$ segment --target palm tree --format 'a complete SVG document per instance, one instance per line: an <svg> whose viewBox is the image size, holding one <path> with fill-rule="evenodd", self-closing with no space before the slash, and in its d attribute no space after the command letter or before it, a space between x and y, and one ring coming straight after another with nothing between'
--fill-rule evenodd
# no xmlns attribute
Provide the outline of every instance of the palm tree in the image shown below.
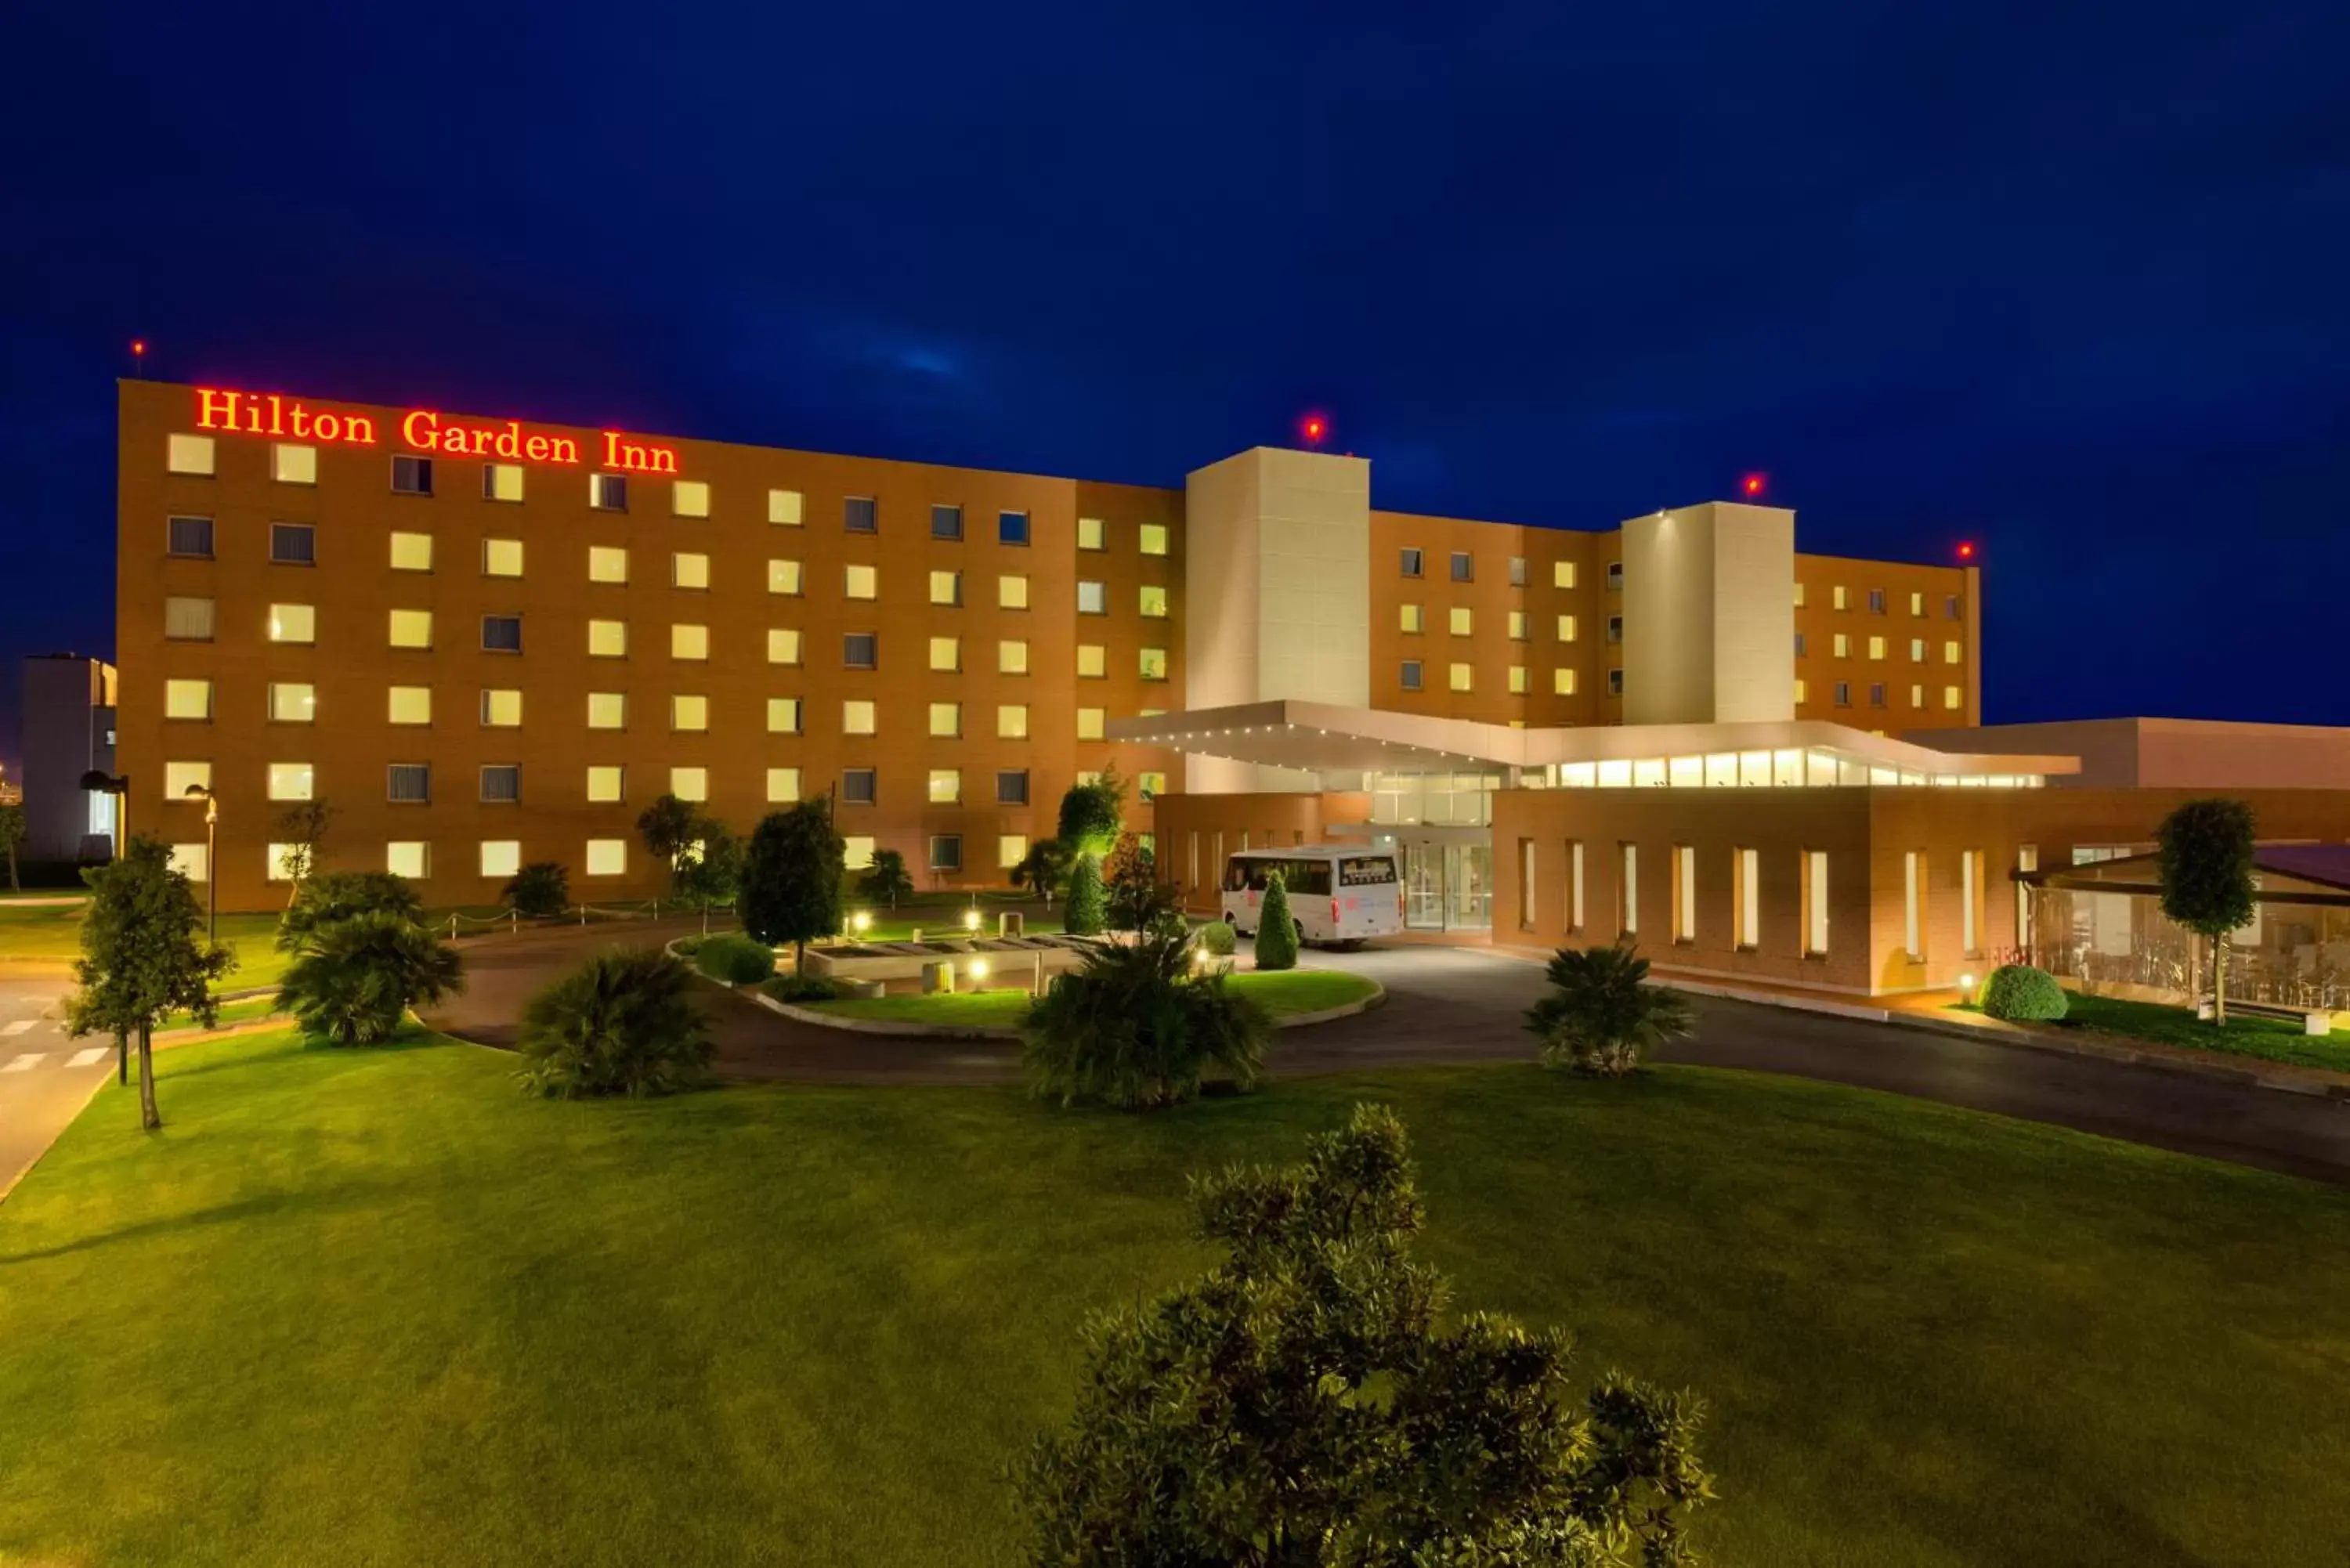
<svg viewBox="0 0 2350 1568"><path fill-rule="evenodd" d="M1198 1095L1206 1068L1219 1066L1241 1087L1252 1086L1261 1075L1274 1024L1262 1004L1231 987L1222 975L1194 971L1187 932L1149 935L1130 945L1108 944L1090 953L1081 970L1059 976L1029 1012L1023 1028L1024 1062L1035 1093L1057 1098L1065 1105L1085 1098L1130 1110L1177 1104Z"/></svg>
<svg viewBox="0 0 2350 1568"><path fill-rule="evenodd" d="M622 1094L637 1097L671 1093L706 1082L714 1048L690 996L691 981L686 967L660 950L614 950L594 958L535 997L525 1009L518 1045L526 1064L519 1075L526 1085L556 1098Z"/></svg>
<svg viewBox="0 0 2350 1568"><path fill-rule="evenodd" d="M1548 1066L1567 1065L1579 1072L1616 1077L1636 1070L1644 1054L1691 1031L1694 1019L1685 997L1645 982L1650 967L1627 940L1610 947L1557 950L1545 971L1553 990L1527 1011L1525 1027L1541 1041L1541 1059Z"/></svg>
<svg viewBox="0 0 2350 1568"><path fill-rule="evenodd" d="M286 971L276 1005L292 1012L306 1032L345 1044L372 1044L392 1035L412 1006L434 1002L463 988L460 955L400 913L378 909L317 926L305 935L305 950Z"/></svg>

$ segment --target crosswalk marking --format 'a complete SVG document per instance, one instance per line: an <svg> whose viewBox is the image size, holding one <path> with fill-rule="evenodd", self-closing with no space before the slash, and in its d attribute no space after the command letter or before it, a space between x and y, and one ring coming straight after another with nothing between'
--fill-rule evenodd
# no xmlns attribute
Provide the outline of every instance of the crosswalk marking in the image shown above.
<svg viewBox="0 0 2350 1568"><path fill-rule="evenodd" d="M22 1034L33 1029L39 1021L33 1019L20 1019L0 1026L0 1036L15 1036Z"/></svg>
<svg viewBox="0 0 2350 1568"><path fill-rule="evenodd" d="M45 1059L47 1053L33 1053L19 1055L0 1068L0 1073L13 1073L29 1070Z"/></svg>
<svg viewBox="0 0 2350 1568"><path fill-rule="evenodd" d="M81 1067L92 1064L112 1054L111 1047L102 1045L86 1048L74 1054L66 1064L70 1067Z"/></svg>

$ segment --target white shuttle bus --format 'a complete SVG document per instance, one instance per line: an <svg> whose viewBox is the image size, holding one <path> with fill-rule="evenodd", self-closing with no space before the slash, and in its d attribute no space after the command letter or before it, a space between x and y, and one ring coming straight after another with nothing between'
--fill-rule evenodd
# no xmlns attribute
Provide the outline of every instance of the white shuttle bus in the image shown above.
<svg viewBox="0 0 2350 1568"><path fill-rule="evenodd" d="M1403 928L1402 888L1397 850L1315 845L1237 853L1227 859L1221 898L1222 919L1244 937L1255 933L1269 875L1280 872L1292 917L1303 942L1354 947L1367 939L1399 933Z"/></svg>

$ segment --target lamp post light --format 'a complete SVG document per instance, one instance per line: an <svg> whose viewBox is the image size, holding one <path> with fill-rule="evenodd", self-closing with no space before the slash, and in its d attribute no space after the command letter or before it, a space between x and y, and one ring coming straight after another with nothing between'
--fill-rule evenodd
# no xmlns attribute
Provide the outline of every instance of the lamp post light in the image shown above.
<svg viewBox="0 0 2350 1568"><path fill-rule="evenodd" d="M186 798L202 798L205 804L206 849L205 864L208 901L207 946L216 946L217 906L216 843L217 801L212 791L204 784L190 784L182 791Z"/></svg>

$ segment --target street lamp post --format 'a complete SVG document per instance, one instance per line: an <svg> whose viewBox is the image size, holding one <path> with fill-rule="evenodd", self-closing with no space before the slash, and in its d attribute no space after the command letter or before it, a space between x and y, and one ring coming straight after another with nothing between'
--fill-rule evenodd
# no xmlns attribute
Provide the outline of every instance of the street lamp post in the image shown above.
<svg viewBox="0 0 2350 1568"><path fill-rule="evenodd" d="M204 820L207 831L205 864L208 900L207 946L216 946L217 909L216 827L217 822L217 800L209 786L190 784L182 793L187 797L203 799L206 807Z"/></svg>

